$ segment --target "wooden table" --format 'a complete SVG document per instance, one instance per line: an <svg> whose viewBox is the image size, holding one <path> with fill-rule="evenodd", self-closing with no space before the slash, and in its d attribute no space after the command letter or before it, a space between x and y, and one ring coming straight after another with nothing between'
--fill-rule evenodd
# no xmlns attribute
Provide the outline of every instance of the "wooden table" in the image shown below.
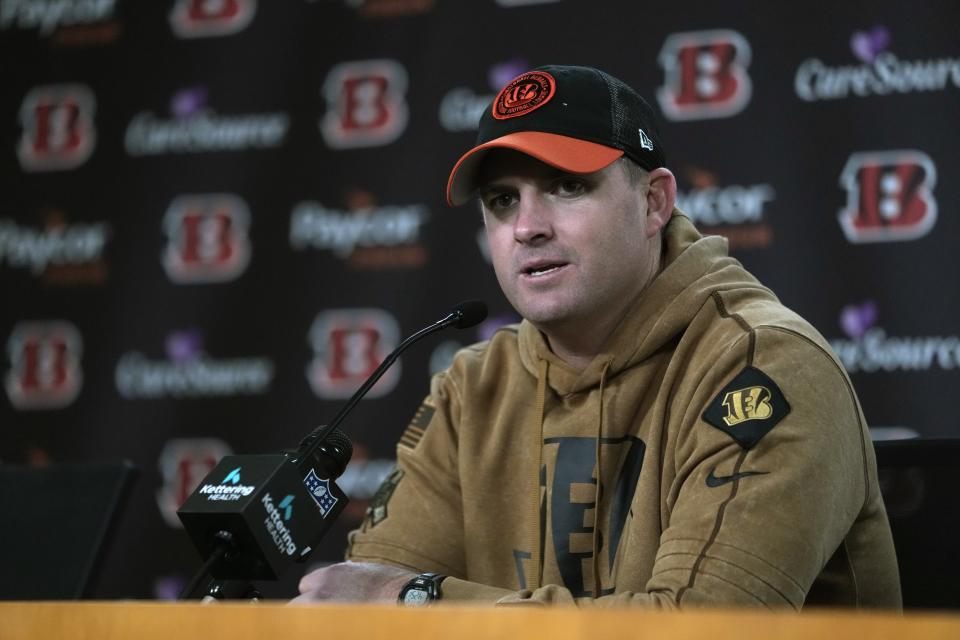
<svg viewBox="0 0 960 640"><path fill-rule="evenodd" d="M391 606L351 605L288 606L277 603L211 604L126 601L122 602L0 602L0 640L111 640L116 639L155 640L303 640L402 639L487 640L492 638L570 640L644 639L671 640L741 640L818 638L910 640L938 638L960 640L960 614L897 614L823 610L804 613L714 610L669 612L623 609L612 610L532 607L485 608L444 605L413 610Z"/></svg>

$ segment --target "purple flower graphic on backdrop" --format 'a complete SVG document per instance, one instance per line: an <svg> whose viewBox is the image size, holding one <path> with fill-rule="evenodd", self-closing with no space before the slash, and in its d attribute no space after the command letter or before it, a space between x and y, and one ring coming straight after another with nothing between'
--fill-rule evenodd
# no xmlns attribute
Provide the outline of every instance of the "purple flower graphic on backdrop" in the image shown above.
<svg viewBox="0 0 960 640"><path fill-rule="evenodd" d="M869 64L873 62L879 54L886 50L890 43L891 37L888 29L881 25L877 25L868 31L857 31L852 34L850 42L851 49L854 55L860 60Z"/></svg>
<svg viewBox="0 0 960 640"><path fill-rule="evenodd" d="M515 58L508 61L492 66L488 73L488 81L495 92L498 91L513 79L530 68L529 63L525 60L521 58Z"/></svg>
<svg viewBox="0 0 960 640"><path fill-rule="evenodd" d="M503 315L495 316L489 318L480 325L477 330L477 339L482 341L491 339L494 333L500 328L505 325L518 322L520 319L514 315L507 314Z"/></svg>
<svg viewBox="0 0 960 640"><path fill-rule="evenodd" d="M170 110L173 115L179 118L186 118L195 115L207 105L208 93L207 89L201 86L194 87L183 89L174 94L170 103Z"/></svg>
<svg viewBox="0 0 960 640"><path fill-rule="evenodd" d="M871 328L876 324L878 317L878 309L877 305L874 301L868 300L858 305L854 304L848 305L842 309L840 317L840 324L842 329L850 338L855 340L860 338Z"/></svg>
<svg viewBox="0 0 960 640"><path fill-rule="evenodd" d="M154 583L154 595L157 600L177 600L180 593L186 585L186 580L177 576L163 576L157 578Z"/></svg>
<svg viewBox="0 0 960 640"><path fill-rule="evenodd" d="M202 355L203 349L203 338L201 332L196 329L189 329L169 334L165 342L165 347L167 356L173 363L183 363L196 360Z"/></svg>

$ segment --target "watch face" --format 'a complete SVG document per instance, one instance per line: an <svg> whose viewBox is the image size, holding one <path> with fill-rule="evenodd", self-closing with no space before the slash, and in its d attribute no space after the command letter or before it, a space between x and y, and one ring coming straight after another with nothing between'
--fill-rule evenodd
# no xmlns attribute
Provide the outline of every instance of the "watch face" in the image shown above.
<svg viewBox="0 0 960 640"><path fill-rule="evenodd" d="M406 593L403 600L405 605L422 605L427 603L430 599L426 590L418 588L411 588Z"/></svg>

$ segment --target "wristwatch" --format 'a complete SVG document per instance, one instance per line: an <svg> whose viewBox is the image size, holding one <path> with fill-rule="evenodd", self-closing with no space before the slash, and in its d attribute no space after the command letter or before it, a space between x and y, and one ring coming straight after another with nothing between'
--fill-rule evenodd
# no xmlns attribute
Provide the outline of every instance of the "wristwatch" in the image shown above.
<svg viewBox="0 0 960 640"><path fill-rule="evenodd" d="M442 595L440 586L446 576L440 574L427 572L419 575L410 580L402 589L398 598L398 603L403 605L412 606L417 606L424 605L436 600L440 599Z"/></svg>

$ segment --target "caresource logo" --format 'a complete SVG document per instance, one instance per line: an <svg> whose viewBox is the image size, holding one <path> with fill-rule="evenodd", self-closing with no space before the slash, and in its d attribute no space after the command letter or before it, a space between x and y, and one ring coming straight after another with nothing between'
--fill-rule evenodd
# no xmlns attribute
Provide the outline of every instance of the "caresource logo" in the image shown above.
<svg viewBox="0 0 960 640"><path fill-rule="evenodd" d="M171 99L171 118L162 118L149 111L144 111L135 115L126 129L124 141L127 153L133 157L182 153L223 152L274 148L283 144L289 129L289 116L282 112L222 115L207 106L208 92L203 86L180 89Z"/></svg>
<svg viewBox="0 0 960 640"><path fill-rule="evenodd" d="M292 248L296 250L314 249L329 252L356 268L383 268L416 267L423 265L426 260L426 249L421 240L421 229L429 218L429 212L425 204L391 205L376 205L372 195L362 192L355 192L351 194L349 210L329 207L315 201L307 201L296 204L291 215L289 240Z"/></svg>
<svg viewBox="0 0 960 640"><path fill-rule="evenodd" d="M437 345L431 353L428 363L429 373L433 375L444 371L452 365L457 352L467 346L456 340L446 340ZM491 339L497 330L507 325L519 323L521 319L514 314L504 314L489 317L477 327L475 334L475 341L486 341Z"/></svg>
<svg viewBox="0 0 960 640"><path fill-rule="evenodd" d="M173 439L166 442L161 451L158 462L163 483L157 494L157 504L164 521L172 528L182 528L182 524L176 514L177 511L219 461L223 457L232 453L230 446L222 440L214 438L191 438L187 439Z"/></svg>
<svg viewBox="0 0 960 640"><path fill-rule="evenodd" d="M849 373L856 373L928 371L934 369L948 371L960 369L960 336L918 336L900 337L888 336L887 331L878 324L879 314L877 305L872 299L859 304L848 305L841 311L840 324L848 338L830 340L831 346Z"/></svg>
<svg viewBox="0 0 960 640"><path fill-rule="evenodd" d="M21 165L25 171L44 171L73 169L83 164L93 152L96 139L94 120L96 103L93 92L87 86L80 84L56 84L36 87L29 91L22 102L19 115L23 132L16 150Z"/></svg>
<svg viewBox="0 0 960 640"><path fill-rule="evenodd" d="M775 200L776 194L772 185L766 183L744 184L722 184L715 174L699 167L687 167L683 174L689 189L677 191L677 206L697 224L706 230L723 235L728 238L731 249L757 248L769 246L772 242L772 229L763 217L768 204Z"/></svg>
<svg viewBox="0 0 960 640"><path fill-rule="evenodd" d="M831 66L817 58L810 58L802 62L796 72L794 82L795 94L801 99L808 102L843 99L850 97L865 97L938 91L944 91L951 87L960 87L960 57L950 58L946 57L911 60L902 60L893 53L887 50L891 41L889 30L880 24L870 30L854 32L850 41L851 53L859 60L859 64Z"/></svg>
<svg viewBox="0 0 960 640"><path fill-rule="evenodd" d="M494 97L500 89L512 80L531 67L525 59L517 58L490 67L487 78L491 93L478 93L468 87L459 86L449 90L440 102L439 111L439 120L444 129L451 132L476 131L483 111L492 103Z"/></svg>
<svg viewBox="0 0 960 640"><path fill-rule="evenodd" d="M327 145L336 149L386 145L396 140L406 128L408 117L408 108L405 97L408 79L406 70L398 61L387 59L340 63L332 68L325 80L322 91L327 103L327 110L320 122L320 130Z"/></svg>
<svg viewBox="0 0 960 640"><path fill-rule="evenodd" d="M61 320L22 322L15 326L7 342L7 350L10 366L5 379L5 388L12 405L17 409L58 409L71 404L79 394L82 384L82 372L80 366L82 351L82 339L79 331L72 323Z"/></svg>
<svg viewBox="0 0 960 640"><path fill-rule="evenodd" d="M851 154L840 176L840 183L847 192L847 204L839 213L839 222L848 240L853 243L889 242L914 240L928 234L937 219L937 202L933 195L936 178L936 167L928 154L915 150L897 150L895 151L862 152Z"/></svg>
<svg viewBox="0 0 960 640"><path fill-rule="evenodd" d="M306 371L308 381L315 394L321 398L336 399L349 397L381 363L398 344L399 336L399 327L395 318L384 310L368 308L364 309L342 309L328 310L318 314L311 326L308 338L314 352L314 357ZM399 358L366 396L372 398L380 397L392 391L399 379L401 368Z"/></svg>
<svg viewBox="0 0 960 640"><path fill-rule="evenodd" d="M753 86L746 70L751 61L751 47L742 35L732 30L721 29L679 33L668 36L659 54L658 60L665 73L664 84L656 93L665 117L672 120L693 120L730 117L742 111L749 102Z"/></svg>
<svg viewBox="0 0 960 640"><path fill-rule="evenodd" d="M176 0L169 17L173 31L179 38L193 38L231 35L245 29L251 21L256 11L256 0Z"/></svg>
<svg viewBox="0 0 960 640"><path fill-rule="evenodd" d="M163 229L168 241L162 255L162 263L171 281L183 284L221 283L236 279L245 271L250 259L251 249L248 231L250 220L250 214L247 205L238 195L221 193L186 195L175 198L164 216Z"/></svg>
<svg viewBox="0 0 960 640"><path fill-rule="evenodd" d="M215 359L204 353L202 336L196 329L171 333L166 342L167 359L153 360L136 351L126 353L119 359L115 372L115 381L119 394L126 399L186 398L260 395L268 392L274 375L274 365L270 359L253 357L222 359Z"/></svg>

